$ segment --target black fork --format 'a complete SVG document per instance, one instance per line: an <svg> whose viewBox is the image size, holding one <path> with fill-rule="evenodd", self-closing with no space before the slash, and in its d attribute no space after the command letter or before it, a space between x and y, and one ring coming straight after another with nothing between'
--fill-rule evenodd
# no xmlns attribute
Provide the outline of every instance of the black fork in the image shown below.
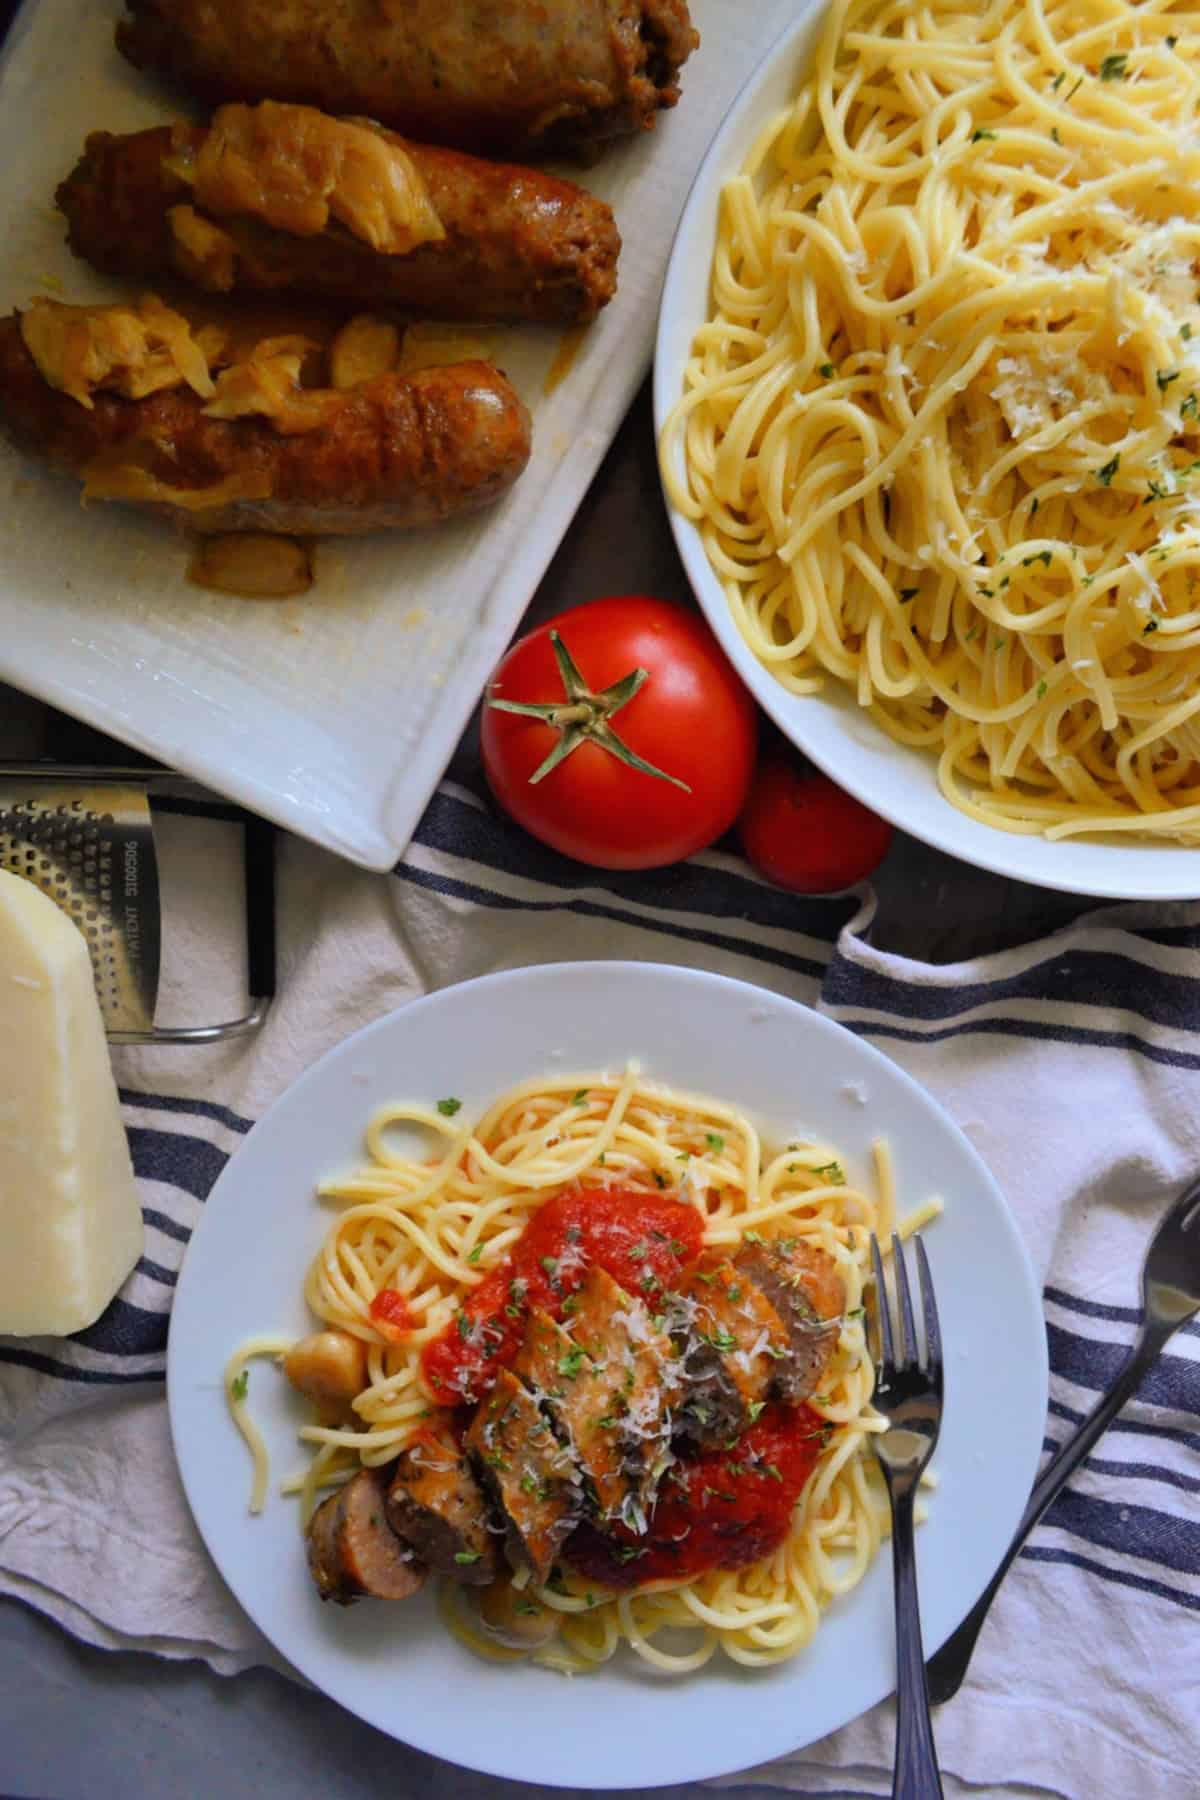
<svg viewBox="0 0 1200 1800"><path fill-rule="evenodd" d="M911 1293L900 1239L892 1234L892 1255L899 1320L898 1332L893 1322L877 1238L871 1237L877 1331L874 1406L887 1422L887 1429L871 1438L889 1494L893 1524L893 1559L897 1652L897 1729L893 1800L939 1800L943 1794L931 1724L921 1632L914 1543L914 1502L917 1486L938 1439L943 1404L943 1365L938 1317L931 1274L922 1242L914 1240L924 1319L925 1348L919 1348Z"/></svg>

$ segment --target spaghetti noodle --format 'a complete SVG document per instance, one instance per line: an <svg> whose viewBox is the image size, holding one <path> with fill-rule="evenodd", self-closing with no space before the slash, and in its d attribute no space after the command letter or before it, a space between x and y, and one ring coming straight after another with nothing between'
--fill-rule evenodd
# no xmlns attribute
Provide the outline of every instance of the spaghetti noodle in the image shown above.
<svg viewBox="0 0 1200 1800"><path fill-rule="evenodd" d="M1008 831L1051 836L1117 831L1200 844L1200 123L1200 11L1156 0L833 0L810 75L788 109L765 125L742 171L725 186L713 270L713 317L698 333L660 451L672 503L695 522L745 641L789 691L812 695L832 675L900 743L936 751L942 792L968 815Z"/></svg>
<svg viewBox="0 0 1200 1800"><path fill-rule="evenodd" d="M646 1661L677 1672L700 1666L718 1650L748 1666L782 1660L808 1643L829 1600L858 1583L887 1529L887 1506L867 1440L882 1425L870 1406L874 1376L864 1337L862 1291L869 1274L868 1234L885 1235L896 1226L894 1183L886 1146L876 1146L876 1193L851 1186L832 1145L792 1142L778 1152L765 1151L752 1122L735 1107L648 1083L632 1068L619 1078L589 1075L527 1082L500 1098L473 1126L460 1124L455 1100L433 1108L392 1106L373 1117L367 1129L368 1166L322 1184L320 1194L340 1208L306 1280L305 1298L318 1319L365 1344L367 1383L353 1404L353 1425L314 1423L300 1433L314 1451L308 1471L283 1485L300 1493L306 1523L321 1489L360 1467L389 1464L421 1429L430 1412L421 1354L444 1335L468 1296L506 1260L543 1204L566 1191L610 1189L664 1198L666 1189L699 1213L704 1247L734 1254L745 1236L767 1242L784 1232L818 1246L833 1260L846 1297L835 1349L812 1405L827 1425L826 1440L783 1541L772 1555L746 1568L715 1569L658 1591L601 1593L565 1566L529 1594L559 1617L559 1633L534 1659L569 1672L595 1667L626 1642ZM512 1655L489 1641L461 1592L443 1584L443 1612L458 1634L488 1656ZM439 1147L430 1160L412 1155L394 1133L431 1132ZM399 1304L408 1325L401 1335L380 1326L378 1295ZM229 1361L226 1391L235 1394L241 1358L276 1345L254 1339ZM909 1231L940 1208L934 1203L904 1223Z"/></svg>

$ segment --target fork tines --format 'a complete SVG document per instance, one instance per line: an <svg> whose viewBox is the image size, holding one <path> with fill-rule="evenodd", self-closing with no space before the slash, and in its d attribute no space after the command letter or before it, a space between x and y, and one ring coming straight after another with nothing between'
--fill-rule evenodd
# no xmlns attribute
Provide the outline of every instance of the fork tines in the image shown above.
<svg viewBox="0 0 1200 1800"><path fill-rule="evenodd" d="M872 1232L870 1244L875 1283L876 1314L880 1344L876 1359L880 1381L885 1380L888 1373L920 1369L941 1383L942 1361L941 1334L932 1277L925 1248L920 1236L914 1238L924 1324L925 1350L923 1360L918 1345L910 1283L901 1241L895 1232L891 1238L892 1262L899 1315L900 1357L896 1356L895 1333L884 1277L882 1256L877 1236Z"/></svg>

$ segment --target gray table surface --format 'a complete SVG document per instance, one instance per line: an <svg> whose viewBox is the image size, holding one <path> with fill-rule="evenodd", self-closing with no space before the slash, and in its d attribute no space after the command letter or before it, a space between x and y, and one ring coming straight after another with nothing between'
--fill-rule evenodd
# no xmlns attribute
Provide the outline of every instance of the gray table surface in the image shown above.
<svg viewBox="0 0 1200 1800"><path fill-rule="evenodd" d="M329 1702L265 1670L223 1680L197 1664L171 1664L147 1656L98 1652L79 1644L19 1604L0 1601L0 1793L54 1800L103 1800L137 1794L148 1800L250 1800L305 1794L353 1797L380 1794L441 1800L585 1790L546 1790L468 1774L398 1745ZM658 489L648 397L642 392L532 604L536 617L608 592L644 591L685 600L689 592L668 529ZM900 836L878 877L878 943L915 957L944 962L1039 935L1073 918L1087 903L986 875ZM129 760L98 734L0 685L0 758L40 751L65 760Z"/></svg>

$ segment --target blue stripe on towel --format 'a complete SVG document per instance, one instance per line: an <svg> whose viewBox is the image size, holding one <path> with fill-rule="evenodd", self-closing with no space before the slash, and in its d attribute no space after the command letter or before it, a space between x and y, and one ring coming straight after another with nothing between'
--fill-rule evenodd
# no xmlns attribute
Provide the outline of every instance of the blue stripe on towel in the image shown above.
<svg viewBox="0 0 1200 1800"><path fill-rule="evenodd" d="M124 1104L150 1110L156 1110L208 1118L242 1134L249 1132L254 1122L239 1115L228 1108L209 1101L187 1097L146 1093L134 1090L120 1089L120 1099Z"/></svg>
<svg viewBox="0 0 1200 1800"><path fill-rule="evenodd" d="M650 872L599 870L572 862L533 840L504 821L458 799L443 789L436 795L417 830L415 842L459 862L468 861L506 875L568 892L600 888L614 897L655 909L680 911L831 941L860 905L855 895L821 898L798 896L752 878L745 867L723 868L693 860ZM402 865L394 872L406 876L413 872Z"/></svg>
<svg viewBox="0 0 1200 1800"><path fill-rule="evenodd" d="M534 913L569 913L578 916L606 919L652 933L666 934L673 939L703 944L820 980L824 973L824 965L812 959L730 935L682 926L672 919L661 921L622 911L616 907L578 898L537 901L516 899L443 874L403 866L394 871L397 877L416 887L501 911L524 911Z"/></svg>
<svg viewBox="0 0 1200 1800"><path fill-rule="evenodd" d="M1128 1355L1125 1345L1086 1338L1048 1321L1047 1332L1051 1371L1076 1385L1104 1393L1112 1386ZM1137 1391L1140 1401L1174 1411L1200 1414L1200 1363L1164 1353L1145 1375Z"/></svg>
<svg viewBox="0 0 1200 1800"><path fill-rule="evenodd" d="M1033 1544L1025 1547L1020 1553L1021 1558L1037 1562L1064 1564L1086 1571L1123 1586L1146 1592L1194 1611L1200 1611L1200 1597L1129 1570L1114 1569L1077 1553L1056 1547Z"/></svg>
<svg viewBox="0 0 1200 1800"><path fill-rule="evenodd" d="M1001 1017L959 1021L956 1025L924 1031L884 1024L872 1019L861 1021L827 1006L840 1023L857 1035L920 1044L939 1043L960 1035L990 1034L1056 1042L1090 1048L1111 1048L1125 1050L1162 1064L1190 1071L1200 1069L1200 1053L1184 1052L1151 1042L1127 1031L1095 1030L1043 1021Z"/></svg>
<svg viewBox="0 0 1200 1800"><path fill-rule="evenodd" d="M165 1381L165 1369L146 1373L134 1373L118 1369L100 1370L78 1368L59 1361L42 1353L20 1348L0 1347L0 1362L30 1369L43 1374L91 1385L131 1385L137 1383L160 1383Z"/></svg>
<svg viewBox="0 0 1200 1800"><path fill-rule="evenodd" d="M204 1202L228 1160L227 1154L204 1140L181 1133L166 1132L142 1127L130 1127L127 1132L135 1175L180 1188L197 1200Z"/></svg>

